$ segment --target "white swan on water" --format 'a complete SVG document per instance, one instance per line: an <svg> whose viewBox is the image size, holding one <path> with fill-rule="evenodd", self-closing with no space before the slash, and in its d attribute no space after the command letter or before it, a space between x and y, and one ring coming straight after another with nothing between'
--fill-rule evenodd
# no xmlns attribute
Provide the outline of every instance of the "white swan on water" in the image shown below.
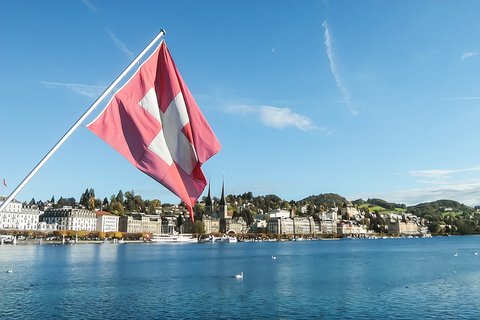
<svg viewBox="0 0 480 320"><path fill-rule="evenodd" d="M241 274L238 274L234 277L239 278L243 278L243 272L242 270Z"/></svg>

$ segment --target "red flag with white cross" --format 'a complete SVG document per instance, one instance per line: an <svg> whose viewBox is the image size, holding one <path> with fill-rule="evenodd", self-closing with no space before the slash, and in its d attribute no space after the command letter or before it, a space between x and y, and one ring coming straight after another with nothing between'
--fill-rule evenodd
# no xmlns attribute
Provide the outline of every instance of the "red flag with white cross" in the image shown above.
<svg viewBox="0 0 480 320"><path fill-rule="evenodd" d="M178 71L172 59L164 40L155 51L133 76L114 96L102 113L86 127L106 142L126 158L136 167L163 185L185 202L193 222L193 206L203 191L207 183L201 168L202 164L219 151L221 146L211 128L193 98Z"/></svg>

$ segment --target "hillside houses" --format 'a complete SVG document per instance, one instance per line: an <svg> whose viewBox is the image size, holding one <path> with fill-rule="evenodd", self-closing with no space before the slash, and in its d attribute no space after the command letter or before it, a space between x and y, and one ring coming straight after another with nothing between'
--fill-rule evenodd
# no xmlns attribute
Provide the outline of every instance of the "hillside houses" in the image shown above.
<svg viewBox="0 0 480 320"><path fill-rule="evenodd" d="M368 208L341 202L340 206L317 203L285 201L273 195L262 197L225 196L225 187L223 183L220 198L212 198L209 185L208 196L195 206L196 221L201 221L201 226L192 222L185 208L180 205L170 205L158 206L146 212L134 212L118 215L103 211L90 211L80 206L57 208L45 203L45 211L14 201L0 215L0 229L13 229L49 231L56 230L91 231L166 234L177 232L184 233L200 233L202 229L206 233L257 234L267 234L271 236L338 237L367 237L377 233L397 235L402 234L410 235L429 233L425 220L407 212L381 214Z"/></svg>

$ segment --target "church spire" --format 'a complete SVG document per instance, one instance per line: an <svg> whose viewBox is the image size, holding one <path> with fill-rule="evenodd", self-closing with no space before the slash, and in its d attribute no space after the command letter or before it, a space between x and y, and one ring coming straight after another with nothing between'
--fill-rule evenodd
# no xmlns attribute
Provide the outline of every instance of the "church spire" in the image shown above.
<svg viewBox="0 0 480 320"><path fill-rule="evenodd" d="M225 199L224 184L224 180L223 178L222 185L222 193L218 208L219 214L219 218L222 219L222 218L224 219L228 217L228 206Z"/></svg>
<svg viewBox="0 0 480 320"><path fill-rule="evenodd" d="M219 204L220 205L224 205L226 204L224 192L224 180L223 178L222 185L222 189L221 198Z"/></svg>
<svg viewBox="0 0 480 320"><path fill-rule="evenodd" d="M208 216L212 216L213 210L213 206L210 189L210 180L209 182L208 195L205 201L205 215Z"/></svg>

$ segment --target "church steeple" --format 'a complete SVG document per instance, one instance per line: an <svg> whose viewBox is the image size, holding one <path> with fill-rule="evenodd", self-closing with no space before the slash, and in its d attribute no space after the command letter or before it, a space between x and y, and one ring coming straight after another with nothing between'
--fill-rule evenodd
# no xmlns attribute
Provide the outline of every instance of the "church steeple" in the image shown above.
<svg viewBox="0 0 480 320"><path fill-rule="evenodd" d="M213 211L213 205L211 196L210 183L209 181L208 195L205 201L205 215L207 216L211 216Z"/></svg>
<svg viewBox="0 0 480 320"><path fill-rule="evenodd" d="M228 206L225 199L224 186L224 180L223 178L222 185L222 193L221 198L219 202L218 210L219 216L220 219L229 217L228 216Z"/></svg>
<svg viewBox="0 0 480 320"><path fill-rule="evenodd" d="M224 180L223 178L222 185L222 190L221 197L219 203L219 205L225 205L226 203L224 193Z"/></svg>

